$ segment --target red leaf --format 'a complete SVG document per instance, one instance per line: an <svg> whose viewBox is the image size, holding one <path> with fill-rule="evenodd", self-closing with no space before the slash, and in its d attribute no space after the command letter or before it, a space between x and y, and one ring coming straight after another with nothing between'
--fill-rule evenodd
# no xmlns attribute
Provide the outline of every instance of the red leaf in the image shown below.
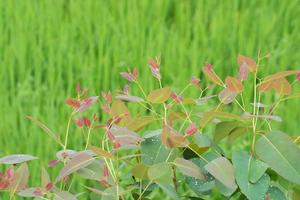
<svg viewBox="0 0 300 200"><path fill-rule="evenodd" d="M79 81L76 86L76 91L78 95L81 93L81 89Z"/></svg>
<svg viewBox="0 0 300 200"><path fill-rule="evenodd" d="M102 96L105 100L106 101L109 103L113 102L112 101L112 95L110 91L106 92L102 92Z"/></svg>
<svg viewBox="0 0 300 200"><path fill-rule="evenodd" d="M103 169L103 175L104 177L108 177L109 175L109 170L107 166L105 165Z"/></svg>
<svg viewBox="0 0 300 200"><path fill-rule="evenodd" d="M78 112L82 112L86 110L93 104L97 101L99 97L97 96L92 96L94 97L89 97L84 99L80 101L80 105L77 109L76 111Z"/></svg>
<svg viewBox="0 0 300 200"><path fill-rule="evenodd" d="M48 162L48 167L52 167L56 166L59 162L59 160L52 160Z"/></svg>
<svg viewBox="0 0 300 200"><path fill-rule="evenodd" d="M230 91L228 88L223 89L221 92L220 92L218 96L220 101L224 104L228 104L234 101L236 96L237 96L237 93L235 92Z"/></svg>
<svg viewBox="0 0 300 200"><path fill-rule="evenodd" d="M195 132L196 134L198 130L196 124L195 123L191 123L193 124L189 124L191 125L185 130L186 134L190 135L190 136L195 134Z"/></svg>
<svg viewBox="0 0 300 200"><path fill-rule="evenodd" d="M188 142L185 137L176 131L171 127L169 125L165 124L163 128L163 130L161 136L161 140L164 145L169 148L184 147L188 145Z"/></svg>
<svg viewBox="0 0 300 200"><path fill-rule="evenodd" d="M183 99L182 97L177 95L175 92L171 92L170 96L174 101L175 99L176 103L182 103Z"/></svg>
<svg viewBox="0 0 300 200"><path fill-rule="evenodd" d="M244 64L240 65L239 71L239 75L238 78L242 81L246 80L248 77L248 71L247 64L243 63Z"/></svg>
<svg viewBox="0 0 300 200"><path fill-rule="evenodd" d="M232 92L241 93L243 90L243 86L241 82L241 80L237 79L238 78L228 76L225 81L226 85L226 89L227 88Z"/></svg>
<svg viewBox="0 0 300 200"><path fill-rule="evenodd" d="M79 153L77 153L61 170L59 174L56 178L56 181L54 182L57 182L63 179L68 176L74 172L87 166L92 163L94 159L93 160L92 156L87 154L83 152Z"/></svg>
<svg viewBox="0 0 300 200"><path fill-rule="evenodd" d="M160 64L153 59L151 59L148 61L148 65L149 64L151 68L158 69L159 69L160 65Z"/></svg>
<svg viewBox="0 0 300 200"><path fill-rule="evenodd" d="M199 86L200 80L201 79L199 79L194 76L192 76L190 83L195 86Z"/></svg>
<svg viewBox="0 0 300 200"><path fill-rule="evenodd" d="M133 75L136 79L138 75L138 69L136 68L135 67L133 71Z"/></svg>
<svg viewBox="0 0 300 200"><path fill-rule="evenodd" d="M80 101L76 99L72 98L68 98L65 102L66 102L66 104L75 109L80 107Z"/></svg>
<svg viewBox="0 0 300 200"><path fill-rule="evenodd" d="M257 66L255 61L253 59L246 57L242 55L238 55L238 63L240 67L241 65L245 64L250 72L252 72L256 71Z"/></svg>
<svg viewBox="0 0 300 200"><path fill-rule="evenodd" d="M136 133L130 130L126 127L116 126L118 125L113 125L110 130L109 132L111 132L114 137L113 141L114 143L114 145L119 145L122 147L134 147L139 144L142 140L142 138Z"/></svg>
<svg viewBox="0 0 300 200"><path fill-rule="evenodd" d="M133 82L135 79L135 77L133 76L134 75L129 72L122 72L120 73L123 78L131 82Z"/></svg>
<svg viewBox="0 0 300 200"><path fill-rule="evenodd" d="M79 127L90 127L91 123L91 121L86 117L83 117L76 119L76 125Z"/></svg>
<svg viewBox="0 0 300 200"><path fill-rule="evenodd" d="M203 71L206 76L213 82L218 85L223 85L222 81L221 80L214 71L211 64L207 64L203 67Z"/></svg>

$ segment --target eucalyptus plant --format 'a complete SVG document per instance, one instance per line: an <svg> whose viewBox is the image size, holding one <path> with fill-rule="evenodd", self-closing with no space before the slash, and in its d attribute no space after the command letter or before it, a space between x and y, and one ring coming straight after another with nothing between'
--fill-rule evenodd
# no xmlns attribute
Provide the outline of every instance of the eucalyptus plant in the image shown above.
<svg viewBox="0 0 300 200"><path fill-rule="evenodd" d="M24 154L8 155L0 159L0 164L7 165L7 170L0 174L0 191L10 193L10 200L19 197L32 197L39 199L73 200L78 199L127 199L142 200L163 198L162 192L171 199L234 199L269 200L300 199L300 151L299 146L300 136L293 136L272 128L274 123L281 123L283 119L275 114L281 102L300 97L300 93L295 93L293 89L300 79L300 70L281 71L264 77L260 77L261 62L270 56L259 53L256 60L240 55L237 59L238 68L236 75L228 76L224 80L216 74L211 64L204 64L202 79L195 76L180 90L164 84L159 58L151 59L148 64L152 75L157 82L157 89L147 92L139 80L139 73L136 68L131 71L121 72L121 76L128 82L122 89L113 93L103 92L97 96L87 96L87 90L76 87L76 97L67 99L66 104L71 108L65 135L57 134L36 118L28 116L30 120L38 126L61 147L56 154L56 159L50 161L47 167L41 168L41 183L36 186L28 186L29 174L28 162L37 159L35 156ZM73 136L71 129L75 126L84 133L85 142L83 146L79 145L76 150L70 149L69 138ZM52 180L48 173L53 167L58 172ZM272 96L274 100L270 104L263 102L267 95ZM72 185L81 185L85 192L79 193ZM132 87L138 90L141 94L133 94ZM98 105L98 109L91 115L91 110ZM81 184L74 184L77 180Z"/></svg>

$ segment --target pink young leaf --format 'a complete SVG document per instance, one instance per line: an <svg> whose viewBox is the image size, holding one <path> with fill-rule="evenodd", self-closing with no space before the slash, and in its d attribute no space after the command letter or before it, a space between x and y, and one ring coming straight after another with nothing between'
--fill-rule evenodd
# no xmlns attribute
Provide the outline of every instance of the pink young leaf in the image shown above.
<svg viewBox="0 0 300 200"><path fill-rule="evenodd" d="M79 81L76 86L76 91L78 95L81 93L81 89Z"/></svg>
<svg viewBox="0 0 300 200"><path fill-rule="evenodd" d="M171 93L170 97L177 103L182 103L183 99L182 97L178 95L174 92L171 92Z"/></svg>
<svg viewBox="0 0 300 200"><path fill-rule="evenodd" d="M76 171L87 166L93 162L94 158L86 153L82 152L77 154L62 168L62 169L57 177L55 182L57 182L61 180L65 177L66 177Z"/></svg>
<svg viewBox="0 0 300 200"><path fill-rule="evenodd" d="M0 164L17 164L33 160L38 159L38 158L31 155L23 154L15 154L11 155L0 158Z"/></svg>
<svg viewBox="0 0 300 200"><path fill-rule="evenodd" d="M82 112L86 110L93 104L97 101L99 97L97 96L92 96L94 97L89 97L84 99L80 101L80 106L77 108L76 112Z"/></svg>
<svg viewBox="0 0 300 200"><path fill-rule="evenodd" d="M208 101L209 100L217 96L218 95L210 95L203 97L196 100L196 104L198 105L202 105Z"/></svg>
<svg viewBox="0 0 300 200"><path fill-rule="evenodd" d="M59 160L52 160L48 162L48 167L52 167L56 166L59 162Z"/></svg>
<svg viewBox="0 0 300 200"><path fill-rule="evenodd" d="M203 71L206 76L214 83L218 85L223 85L223 82L222 81L214 71L212 66L211 64L207 64L203 67Z"/></svg>
<svg viewBox="0 0 300 200"><path fill-rule="evenodd" d="M9 168L6 172L6 175L8 179L13 179L14 177L14 169L13 168Z"/></svg>
<svg viewBox="0 0 300 200"><path fill-rule="evenodd" d="M101 109L105 112L109 114L111 111L110 105L108 104L102 104L101 107Z"/></svg>
<svg viewBox="0 0 300 200"><path fill-rule="evenodd" d="M20 166L16 171L14 178L10 184L10 188L12 192L13 193L14 193L21 190L25 189L28 183L29 177L29 172L28 165L25 163L24 163L20 165Z"/></svg>
<svg viewBox="0 0 300 200"><path fill-rule="evenodd" d="M18 194L19 196L24 197L40 197L44 195L42 189L37 187L33 187L31 188L27 188L23 190L21 190Z"/></svg>
<svg viewBox="0 0 300 200"><path fill-rule="evenodd" d="M190 124L190 125L185 131L186 134L192 136L190 135L195 135L193 134L197 133L198 129L195 123L194 123Z"/></svg>
<svg viewBox="0 0 300 200"><path fill-rule="evenodd" d="M76 109L80 107L80 101L76 99L72 98L68 98L65 102L66 104L74 109Z"/></svg>
<svg viewBox="0 0 300 200"><path fill-rule="evenodd" d="M119 95L115 97L117 98L116 99L123 101L133 102L136 103L142 102L145 100L141 98L136 96L124 95Z"/></svg>
<svg viewBox="0 0 300 200"><path fill-rule="evenodd" d="M132 73L135 78L136 79L138 75L138 69L136 68L134 68L133 73Z"/></svg>
<svg viewBox="0 0 300 200"><path fill-rule="evenodd" d="M158 68L154 68L150 67L151 72L154 77L158 79L162 79L161 78L160 72Z"/></svg>
<svg viewBox="0 0 300 200"><path fill-rule="evenodd" d="M122 90L123 94L127 94L128 96L130 88L130 87L127 83L123 88L123 92Z"/></svg>
<svg viewBox="0 0 300 200"><path fill-rule="evenodd" d="M111 133L114 137L114 143L118 144L118 142L121 147L134 147L142 141L142 138L136 133L130 130L126 127L122 127L115 125L113 125L110 130Z"/></svg>
<svg viewBox="0 0 300 200"><path fill-rule="evenodd" d="M135 79L134 75L129 72L122 72L120 73L123 78L131 82L133 82Z"/></svg>
<svg viewBox="0 0 300 200"><path fill-rule="evenodd" d="M158 69L160 68L160 64L153 59L151 59L148 61L148 65L149 64L151 68Z"/></svg>
<svg viewBox="0 0 300 200"><path fill-rule="evenodd" d="M248 77L248 68L246 63L242 63L240 66L239 70L239 74L238 78L242 81L246 80Z"/></svg>
<svg viewBox="0 0 300 200"><path fill-rule="evenodd" d="M91 123L91 121L86 117L81 117L77 119L76 118L76 122L75 120L77 126L80 127L90 127Z"/></svg>
<svg viewBox="0 0 300 200"><path fill-rule="evenodd" d="M108 177L109 175L109 170L106 164L103 169L103 175L104 177Z"/></svg>
<svg viewBox="0 0 300 200"><path fill-rule="evenodd" d="M77 197L69 192L67 191L57 191L56 193L55 191L54 200L77 200Z"/></svg>
<svg viewBox="0 0 300 200"><path fill-rule="evenodd" d="M77 151L74 150L70 150L66 149L68 150L64 150L58 151L56 154L56 158L57 156L58 160L63 161L66 159L70 159L74 156L76 155Z"/></svg>
<svg viewBox="0 0 300 200"><path fill-rule="evenodd" d="M218 96L220 100L223 104L228 104L234 101L236 96L237 96L237 93L235 92L230 91L230 90L226 88L224 89L220 92Z"/></svg>
<svg viewBox="0 0 300 200"><path fill-rule="evenodd" d="M106 92L102 92L102 96L106 102L111 103L112 101L112 95L110 91Z"/></svg>
<svg viewBox="0 0 300 200"><path fill-rule="evenodd" d="M190 83L195 86L199 86L200 82L200 79L199 79L194 76L192 76Z"/></svg>

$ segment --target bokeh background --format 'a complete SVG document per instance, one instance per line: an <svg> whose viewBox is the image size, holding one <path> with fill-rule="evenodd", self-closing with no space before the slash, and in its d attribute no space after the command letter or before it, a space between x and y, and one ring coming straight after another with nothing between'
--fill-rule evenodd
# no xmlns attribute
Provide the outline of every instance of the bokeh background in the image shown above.
<svg viewBox="0 0 300 200"><path fill-rule="evenodd" d="M300 69L300 0L294 0L148 0L55 0L51 1L41 0L2 0L0 6L0 156L19 152L32 154L43 159L29 163L33 169L39 169L40 164L46 165L47 161L54 158L54 154L59 148L51 139L24 116L31 115L46 123L53 131L64 134L70 109L63 103L67 97L74 96L76 83L80 82L82 86L89 88L89 95L98 95L102 91L119 89L125 82L119 75L119 73L133 67L139 68L141 81L148 92L154 85L147 64L148 59L158 55L162 60L162 73L165 78L165 83L175 88L183 87L193 74L202 78L201 68L205 62L213 63L216 72L223 78L237 71L236 57L239 53L256 59L259 48L263 54L270 53L271 57L261 65L261 76L281 70ZM284 118L279 127L290 135L299 134L300 105L299 100L292 100L276 113ZM83 143L74 131L71 141L71 148ZM40 175L33 173L33 180Z"/></svg>

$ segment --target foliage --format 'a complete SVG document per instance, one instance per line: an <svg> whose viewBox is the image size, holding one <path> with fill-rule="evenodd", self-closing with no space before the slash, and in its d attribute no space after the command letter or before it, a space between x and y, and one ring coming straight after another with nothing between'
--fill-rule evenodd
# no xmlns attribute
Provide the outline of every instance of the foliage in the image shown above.
<svg viewBox="0 0 300 200"><path fill-rule="evenodd" d="M151 73L158 83L158 88L148 92L144 91L139 79L139 73L136 68L127 72L121 72L121 76L133 86L139 87L141 95L132 95L128 84L114 95L109 91L97 96L86 97L88 90L82 90L78 84L76 88L77 97L67 99L66 104L71 108L71 112L64 139L34 117L27 117L52 138L62 148L56 154L57 159L49 161L49 168L60 168L59 172L54 179L50 178L46 169L41 168L41 183L37 186L28 186L29 168L27 163L37 159L35 156L23 154L11 155L0 158L0 163L9 166L5 172L0 174L0 191L9 193L12 200L17 196L41 199L63 199L67 200L80 199L82 195L71 187L78 177L88 180L83 186L92 199L126 199L150 199L152 192L160 189L172 199L205 199L215 195L230 198L247 198L251 200L278 199L290 199L297 196L300 184L300 150L298 144L300 136L293 138L282 132L272 130L272 124L282 122L281 117L274 115L280 102L300 96L291 89L299 80L300 70L283 71L261 78L258 75L261 60L268 58L259 53L256 61L239 54L237 61L239 68L237 75L226 77L224 81L217 75L211 64L204 64L203 71L208 79L207 83L193 76L190 81L180 92L170 86L164 86L162 80L163 76L160 71L161 66L158 58L148 61ZM69 149L68 139L73 136L69 128L75 125L84 132L86 140L82 148L79 144L76 150ZM266 105L262 103L264 96L273 91L279 95L272 105ZM100 102L101 115L94 113L91 118L85 113ZM247 89L252 90L253 96L248 97L254 102L247 106L243 92ZM197 90L199 94L197 98L186 95L189 89ZM234 105L240 110L236 113L231 112ZM93 139L92 135L100 135L100 140ZM297 76L291 82L291 76ZM109 117L103 117L104 112ZM210 128L215 126L215 132ZM184 191L180 188L190 188ZM156 130L149 129L150 125Z"/></svg>

